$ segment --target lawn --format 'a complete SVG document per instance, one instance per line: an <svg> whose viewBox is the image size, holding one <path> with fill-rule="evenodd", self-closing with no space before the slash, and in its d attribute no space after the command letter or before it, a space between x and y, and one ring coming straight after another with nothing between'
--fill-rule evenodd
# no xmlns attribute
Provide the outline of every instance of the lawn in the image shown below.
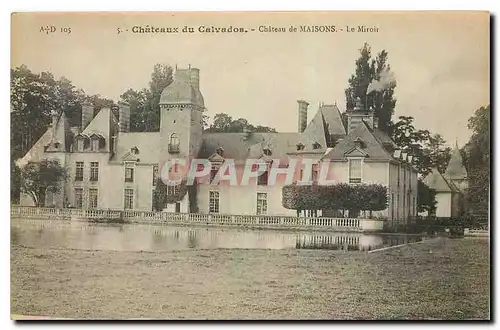
<svg viewBox="0 0 500 330"><path fill-rule="evenodd" d="M87 319L155 318L164 319L489 319L490 270L489 243L487 239L458 239L438 238L427 242L371 253L312 250L198 250L155 253L147 252L88 251L60 249L36 249L15 245L11 246L11 313L15 314Z"/></svg>

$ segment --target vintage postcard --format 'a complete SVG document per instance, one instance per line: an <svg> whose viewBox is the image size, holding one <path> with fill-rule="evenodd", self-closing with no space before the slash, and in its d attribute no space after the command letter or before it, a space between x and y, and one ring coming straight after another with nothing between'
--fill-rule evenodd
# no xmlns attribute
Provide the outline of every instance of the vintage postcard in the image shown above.
<svg viewBox="0 0 500 330"><path fill-rule="evenodd" d="M11 319L63 319L352 320L490 320L490 243L489 239L490 145L490 14L486 12L159 12L13 13L11 48Z"/></svg>

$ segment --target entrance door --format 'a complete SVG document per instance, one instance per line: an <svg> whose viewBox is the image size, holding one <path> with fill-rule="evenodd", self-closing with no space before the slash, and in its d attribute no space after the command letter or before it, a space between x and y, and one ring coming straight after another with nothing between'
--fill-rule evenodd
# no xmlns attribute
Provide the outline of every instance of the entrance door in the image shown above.
<svg viewBox="0 0 500 330"><path fill-rule="evenodd" d="M180 206L181 206L179 202L177 202L175 206L175 211L176 213L180 213Z"/></svg>

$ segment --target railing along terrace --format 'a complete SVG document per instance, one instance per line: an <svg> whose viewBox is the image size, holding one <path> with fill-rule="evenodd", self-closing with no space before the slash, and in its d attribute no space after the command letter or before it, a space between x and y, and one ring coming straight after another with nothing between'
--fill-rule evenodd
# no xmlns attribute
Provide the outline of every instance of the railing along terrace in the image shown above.
<svg viewBox="0 0 500 330"><path fill-rule="evenodd" d="M177 213L154 211L120 210L94 209L90 210L76 209L64 209L11 206L11 216L15 218L63 219L64 220L85 220L89 219L116 220L144 223L164 223L195 224L232 225L247 226L249 225L269 227L310 228L331 228L355 230L360 230L361 226L360 219L354 218L301 217L289 216L255 215L208 214L192 213Z"/></svg>

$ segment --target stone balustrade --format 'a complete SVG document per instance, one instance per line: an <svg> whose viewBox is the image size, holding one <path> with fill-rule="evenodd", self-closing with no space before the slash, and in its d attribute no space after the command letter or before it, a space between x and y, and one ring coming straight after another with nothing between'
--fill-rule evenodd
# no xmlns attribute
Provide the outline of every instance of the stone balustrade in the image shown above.
<svg viewBox="0 0 500 330"><path fill-rule="evenodd" d="M242 226L264 228L316 229L342 231L380 231L384 221L370 219L344 218L312 217L277 216L267 215L239 215L217 214L183 213L157 212L149 211L93 209L95 210L69 209L43 208L33 207L11 206L11 218L65 220L102 221L160 224L197 224L223 226Z"/></svg>

